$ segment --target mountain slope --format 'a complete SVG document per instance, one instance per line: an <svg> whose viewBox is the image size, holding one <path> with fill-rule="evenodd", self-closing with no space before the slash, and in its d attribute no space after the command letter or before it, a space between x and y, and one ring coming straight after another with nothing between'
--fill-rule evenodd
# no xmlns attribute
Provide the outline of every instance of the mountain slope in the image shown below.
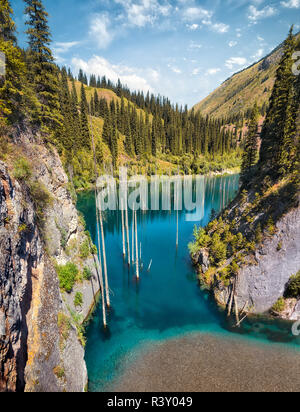
<svg viewBox="0 0 300 412"><path fill-rule="evenodd" d="M200 112L204 115L210 115L216 117L230 117L241 113L245 113L253 107L255 100L260 107L267 105L271 95L275 79L276 72L282 54L283 44L281 44L267 56L262 59L258 62L243 70L235 74L224 82L221 86L214 91L206 98L194 106L195 111ZM297 34L297 39L300 45L300 34Z"/></svg>

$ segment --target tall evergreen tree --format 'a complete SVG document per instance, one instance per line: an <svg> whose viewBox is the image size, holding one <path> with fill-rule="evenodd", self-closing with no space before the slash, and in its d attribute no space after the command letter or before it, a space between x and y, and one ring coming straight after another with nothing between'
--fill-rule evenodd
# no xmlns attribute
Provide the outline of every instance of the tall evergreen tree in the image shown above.
<svg viewBox="0 0 300 412"><path fill-rule="evenodd" d="M293 97L292 98L294 78L292 71L292 67L293 61L292 56L295 49L295 39L293 35L293 26L284 44L284 52L279 65L276 75L276 79L271 98L269 108L263 128L262 133L262 141L260 159L261 157L261 164L272 169L276 175L280 169L284 172L290 148L291 132L290 123L293 119L291 114Z"/></svg>
<svg viewBox="0 0 300 412"><path fill-rule="evenodd" d="M243 158L241 174L242 180L244 182L246 181L250 171L253 166L257 163L258 151L258 126L259 112L258 107L256 102L255 104L251 116L248 128L247 136L246 137Z"/></svg>
<svg viewBox="0 0 300 412"><path fill-rule="evenodd" d="M88 118L88 104L86 96L85 89L84 85L82 83L81 90L80 112L80 123L81 129L80 127L81 134L80 138L81 142L81 146L85 148L90 149L91 146L90 137Z"/></svg>
<svg viewBox="0 0 300 412"><path fill-rule="evenodd" d="M28 70L29 80L33 87L39 102L39 113L38 120L42 126L44 131L51 132L56 131L57 127L61 126L62 121L59 104L58 75L58 71L54 61L50 47L51 41L50 33L48 23L48 14L45 9L41 0L24 0L27 5L25 12L28 19L26 23L29 27L27 31L29 47L28 54Z"/></svg>
<svg viewBox="0 0 300 412"><path fill-rule="evenodd" d="M10 122L15 120L21 113L22 98L23 94L22 87L24 83L25 71L25 67L20 49L16 46L15 25L12 19L12 9L8 0L0 0L0 52L3 54L0 57L0 62L4 71L5 69L5 75L0 77L0 122L3 124L8 121Z"/></svg>

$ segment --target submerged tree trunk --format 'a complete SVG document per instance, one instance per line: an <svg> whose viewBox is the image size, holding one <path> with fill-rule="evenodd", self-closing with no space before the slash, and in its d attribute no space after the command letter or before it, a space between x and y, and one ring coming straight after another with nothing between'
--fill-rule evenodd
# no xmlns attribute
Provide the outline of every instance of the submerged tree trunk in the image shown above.
<svg viewBox="0 0 300 412"><path fill-rule="evenodd" d="M92 141L94 160L94 171L96 180L95 185L95 192L96 214L97 235L98 251L98 263L99 277L101 292L102 307L103 321L104 328L108 327L107 326L106 312L105 299L105 295L103 277L102 267L101 250L100 236L99 219L99 207L98 200L97 179L98 175L97 170L96 155L95 148L94 133L93 135L92 125L90 124L91 127Z"/></svg>
<svg viewBox="0 0 300 412"><path fill-rule="evenodd" d="M104 274L105 282L106 298L106 302L108 307L110 307L110 302L109 289L108 278L107 269L106 256L105 239L104 234L103 223L101 207L99 207L100 224L101 230L102 244L103 258Z"/></svg>
<svg viewBox="0 0 300 412"><path fill-rule="evenodd" d="M131 263L130 246L129 230L128 215L128 206L126 203L125 212L125 216L126 228L127 246L128 261L128 265L129 267Z"/></svg>
<svg viewBox="0 0 300 412"><path fill-rule="evenodd" d="M121 211L122 227L122 234L123 250L123 257L125 260L126 254L125 237L125 231L124 218L123 201L121 203Z"/></svg>
<svg viewBox="0 0 300 412"><path fill-rule="evenodd" d="M139 266L138 243L138 239L137 222L137 213L135 210L135 235L136 251L136 276L138 280L139 278Z"/></svg>

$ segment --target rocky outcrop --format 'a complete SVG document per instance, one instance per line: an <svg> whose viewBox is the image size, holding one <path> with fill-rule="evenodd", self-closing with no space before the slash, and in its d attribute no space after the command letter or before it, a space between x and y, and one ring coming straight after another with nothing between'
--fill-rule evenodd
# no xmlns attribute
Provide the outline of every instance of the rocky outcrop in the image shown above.
<svg viewBox="0 0 300 412"><path fill-rule="evenodd" d="M80 258L80 245L87 239L81 222L68 190L69 184L58 155L54 148L47 148L29 130L17 132L14 137L19 153L31 161L32 169L32 181L45 188L51 197L51 202L42 210L37 211L37 203L33 197L28 182L17 181L13 176L11 164L0 163L0 391L60 391L77 392L84 391L87 384L87 374L82 343L78 337L78 324L82 323L89 313L99 290L99 286L93 258ZM71 294L66 295L60 291L58 278L54 264L65 264L72 261L80 268L87 267L92 271L92 278L89 282L82 279ZM82 308L74 308L74 297L76 292L82 292L84 302ZM43 222L39 222L41 211L43 215ZM72 319L76 313L76 322ZM60 325L59 319L63 320Z"/></svg>
<svg viewBox="0 0 300 412"><path fill-rule="evenodd" d="M240 268L235 287L235 292L239 308L242 309L247 301L252 313L259 314L269 311L272 307L283 295L286 289L287 284L291 276L297 273L300 267L300 207L288 211L276 224L276 234L267 237L262 244L256 250L254 260L252 259ZM215 285L214 291L216 299L222 306L226 306L230 295L231 286L227 287ZM295 320L300 319L300 301L290 313L290 319Z"/></svg>

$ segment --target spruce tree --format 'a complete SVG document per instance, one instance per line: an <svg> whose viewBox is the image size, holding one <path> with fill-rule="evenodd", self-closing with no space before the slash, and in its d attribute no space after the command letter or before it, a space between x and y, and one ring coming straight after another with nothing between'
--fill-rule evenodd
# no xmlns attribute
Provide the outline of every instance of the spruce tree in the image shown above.
<svg viewBox="0 0 300 412"><path fill-rule="evenodd" d="M244 184L247 179L248 175L252 168L257 162L258 148L258 126L259 112L258 108L257 103L255 103L251 116L248 128L247 136L246 136L244 152L241 173L241 177Z"/></svg>
<svg viewBox="0 0 300 412"><path fill-rule="evenodd" d="M28 54L28 78L35 92L39 102L39 111L38 122L43 126L43 131L53 133L62 123L62 118L60 112L59 97L58 71L54 61L50 47L51 39L48 23L48 14L45 9L41 0L24 0L27 5L25 13L28 18L26 24L30 27L27 31L29 47Z"/></svg>
<svg viewBox="0 0 300 412"><path fill-rule="evenodd" d="M295 49L295 39L293 35L293 26L284 44L284 52L279 65L276 75L276 79L270 101L270 104L262 131L261 160L261 164L273 170L274 177L279 174L280 170L284 172L290 148L290 128L292 104L292 99L294 76L292 72L292 67L293 61L292 56Z"/></svg>
<svg viewBox="0 0 300 412"><path fill-rule="evenodd" d="M5 75L0 76L0 121L2 125L8 122L12 122L18 119L21 115L23 99L22 100L25 74L25 66L20 49L16 46L15 25L12 19L12 9L8 0L0 0L0 51L3 55L0 58L0 62L4 71L5 69Z"/></svg>
<svg viewBox="0 0 300 412"><path fill-rule="evenodd" d="M81 91L80 112L80 130L81 136L80 134L81 147L85 148L90 149L91 145L90 138L89 126L88 115L88 104L86 96L85 89L84 85L82 83L81 87Z"/></svg>

